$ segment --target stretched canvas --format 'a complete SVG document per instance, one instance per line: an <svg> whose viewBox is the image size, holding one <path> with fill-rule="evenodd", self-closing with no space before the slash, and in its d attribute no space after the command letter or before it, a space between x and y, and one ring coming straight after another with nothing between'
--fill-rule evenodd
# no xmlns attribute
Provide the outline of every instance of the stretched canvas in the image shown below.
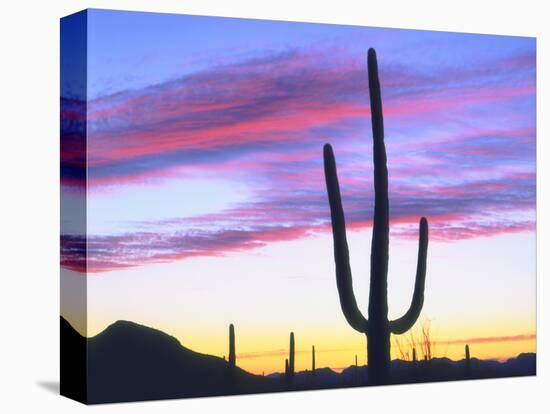
<svg viewBox="0 0 550 414"><path fill-rule="evenodd" d="M86 9L61 20L61 394L85 403L96 403L305 390L536 375L536 208L535 38L213 17Z"/></svg>

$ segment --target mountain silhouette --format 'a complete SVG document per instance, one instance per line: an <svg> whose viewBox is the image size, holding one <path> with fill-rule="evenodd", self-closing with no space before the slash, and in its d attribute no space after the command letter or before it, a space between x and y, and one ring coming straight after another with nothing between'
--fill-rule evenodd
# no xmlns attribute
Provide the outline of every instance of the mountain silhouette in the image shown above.
<svg viewBox="0 0 550 414"><path fill-rule="evenodd" d="M86 339L79 334L62 316L60 322L60 394L85 403L87 394L86 387L86 370L87 366L86 343Z"/></svg>
<svg viewBox="0 0 550 414"><path fill-rule="evenodd" d="M127 321L117 321L95 337L86 339L77 332L62 317L61 324L61 341L66 341L66 348L73 347L77 349L87 348L87 365L88 369L86 393L80 393L80 400L90 403L99 403L208 396L277 391L279 383L267 378L251 374L237 367L230 367L228 363L221 358L195 352L181 345L177 339L158 330ZM69 366L78 366L79 360L69 361L65 360L65 375L75 373L67 371ZM75 372L83 377L85 373ZM62 368L62 382L64 373Z"/></svg>
<svg viewBox="0 0 550 414"><path fill-rule="evenodd" d="M368 385L368 366L349 366L339 373L328 368L317 368L314 373L308 370L296 372L290 385L283 380L283 374L278 372L263 376L251 374L218 357L199 353L185 347L175 338L159 330L128 321L117 321L95 336L88 339L82 336L61 316L61 394L87 404L241 394L348 387ZM465 360L453 361L448 358L436 358L415 363L402 360L391 360L391 384L536 375L536 354L526 352L504 362L471 358L469 366Z"/></svg>
<svg viewBox="0 0 550 414"><path fill-rule="evenodd" d="M331 388L340 386L342 383L342 379L340 374L327 367L322 368L317 368L314 374L309 370L295 372L293 377L292 386L286 388L294 390L312 389ZM268 378L282 380L283 373L274 372L266 376Z"/></svg>

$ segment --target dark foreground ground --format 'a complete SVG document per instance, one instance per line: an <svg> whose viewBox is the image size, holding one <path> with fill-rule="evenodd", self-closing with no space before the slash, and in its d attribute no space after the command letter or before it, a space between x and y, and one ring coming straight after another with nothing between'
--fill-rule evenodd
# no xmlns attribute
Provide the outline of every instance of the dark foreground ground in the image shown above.
<svg viewBox="0 0 550 414"><path fill-rule="evenodd" d="M195 352L181 345L178 340L160 331L127 321L117 321L97 336L87 339L83 337L65 320L61 317L61 393L82 402L91 404L100 403L227 395L350 387L368 385L368 366L351 366L338 373L327 368L298 372L290 380L278 373L262 376L254 375L236 367L232 369L224 359ZM475 359L455 361L445 358L436 358L429 361L413 362L398 360L392 361L391 377L394 384L536 375L536 354L521 354L503 363L496 361Z"/></svg>

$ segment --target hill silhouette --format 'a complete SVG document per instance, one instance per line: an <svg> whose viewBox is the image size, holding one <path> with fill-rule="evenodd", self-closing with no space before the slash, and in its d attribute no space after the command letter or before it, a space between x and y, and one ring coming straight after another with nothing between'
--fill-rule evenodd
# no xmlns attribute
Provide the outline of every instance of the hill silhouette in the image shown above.
<svg viewBox="0 0 550 414"><path fill-rule="evenodd" d="M81 400L90 403L99 403L193 397L276 391L278 387L278 382L268 378L251 374L237 367L233 368L223 359L214 356L197 353L181 345L177 339L163 332L128 321L117 321L95 337L86 339L77 332L62 317L61 326L61 337L68 347L78 348L87 347L88 365L87 392ZM65 361L65 375L80 374L84 378L84 373L67 371L69 366L78 366L77 361Z"/></svg>
<svg viewBox="0 0 550 414"><path fill-rule="evenodd" d="M196 352L184 346L175 338L159 330L126 321L117 321L96 336L87 339L80 334L61 316L61 394L88 404L146 400L210 396L348 387L368 385L368 366L349 366L339 373L327 368L317 368L314 373L306 370L295 373L292 384L285 382L283 374L278 372L263 376L251 374L237 367L231 367L228 362L221 358ZM536 375L536 354L529 353L519 355L504 362L472 358L468 367L465 360L453 361L447 358L437 358L427 361L414 362L399 360L391 361L391 384Z"/></svg>
<svg viewBox="0 0 550 414"><path fill-rule="evenodd" d="M86 339L79 334L63 317L61 317L60 330L60 394L82 402L86 402L86 369L87 365L86 344Z"/></svg>

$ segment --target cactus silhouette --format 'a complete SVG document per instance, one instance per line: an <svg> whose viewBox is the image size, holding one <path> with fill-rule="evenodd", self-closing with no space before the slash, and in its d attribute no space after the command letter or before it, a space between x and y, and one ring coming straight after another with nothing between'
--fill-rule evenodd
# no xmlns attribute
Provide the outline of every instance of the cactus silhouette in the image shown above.
<svg viewBox="0 0 550 414"><path fill-rule="evenodd" d="M230 365L230 366L235 367L236 365L235 342L235 335L234 328L233 324L230 324L229 329L229 354L228 361Z"/></svg>
<svg viewBox="0 0 550 414"><path fill-rule="evenodd" d="M315 378L316 372L315 373L316 368L316 364L315 347L316 346L312 345L312 354L311 367L310 382L312 385L315 384L316 380Z"/></svg>
<svg viewBox="0 0 550 414"><path fill-rule="evenodd" d="M465 347L465 372L467 377L470 376L471 372L471 364L470 353L470 349L468 344L466 344Z"/></svg>
<svg viewBox="0 0 550 414"><path fill-rule="evenodd" d="M369 381L373 384L383 384L389 380L390 358L390 334L403 334L413 326L419 315L423 306L428 238L428 222L423 216L420 221L418 258L415 284L412 301L409 310L400 318L392 321L388 321L387 278L388 266L389 226L388 175L384 139L382 105L376 54L373 48L368 50L368 71L373 139L374 183L375 193L373 229L370 261L371 266L368 319L364 317L357 305L353 290L345 223L334 154L330 144L324 145L324 166L327 190L331 213L337 285L342 311L350 326L367 336L367 346Z"/></svg>
<svg viewBox="0 0 550 414"><path fill-rule="evenodd" d="M412 371L411 376L414 380L419 374L418 369L419 365L417 357L416 347L413 347L412 352Z"/></svg>
<svg viewBox="0 0 550 414"><path fill-rule="evenodd" d="M314 373L316 368L315 353L315 347L313 344L312 349L312 373Z"/></svg>
<svg viewBox="0 0 550 414"><path fill-rule="evenodd" d="M289 352L288 367L288 373L289 381L292 382L295 370L295 346L294 333L292 332L291 331L290 336Z"/></svg>

